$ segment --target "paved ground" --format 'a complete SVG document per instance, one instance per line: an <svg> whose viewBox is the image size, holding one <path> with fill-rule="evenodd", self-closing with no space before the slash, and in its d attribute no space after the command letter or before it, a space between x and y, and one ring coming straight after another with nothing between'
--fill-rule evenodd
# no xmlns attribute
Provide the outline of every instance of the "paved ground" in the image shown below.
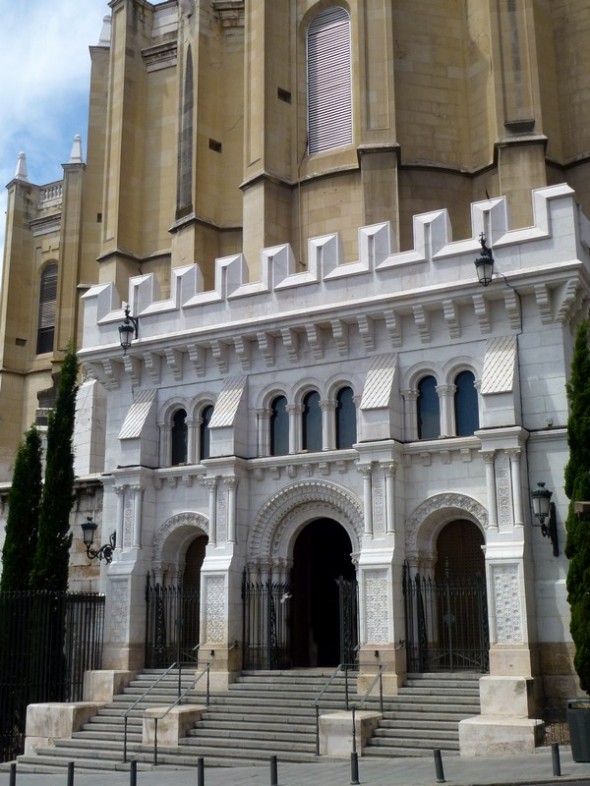
<svg viewBox="0 0 590 786"><path fill-rule="evenodd" d="M455 786L505 786L511 784L541 784L578 781L590 784L590 764L574 763L568 747L559 747L561 777L554 776L552 750L544 747L531 755L468 759L450 756L441 758L445 782ZM203 783L199 785L197 769L171 770L163 766L149 772L138 771L136 786L272 786L270 765L263 767L207 768L205 760ZM366 786L427 786L438 783L433 756L420 759L394 759L380 760L359 758L358 763L359 783ZM353 779L350 759L323 759L314 764L277 764L278 786L347 786ZM131 783L130 772L110 773L89 775L74 773L74 786L127 786ZM42 775L20 774L16 771L15 786L67 786L67 775ZM7 772L0 772L0 786L9 786L11 775Z"/></svg>

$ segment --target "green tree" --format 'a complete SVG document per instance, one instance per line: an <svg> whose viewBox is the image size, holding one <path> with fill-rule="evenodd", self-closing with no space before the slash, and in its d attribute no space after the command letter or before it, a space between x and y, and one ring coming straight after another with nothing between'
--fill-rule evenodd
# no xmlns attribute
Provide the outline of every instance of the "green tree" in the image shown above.
<svg viewBox="0 0 590 786"><path fill-rule="evenodd" d="M2 553L2 573L0 581L0 592L16 591L28 589L37 539L39 510L42 488L41 436L33 425L27 432L17 452L8 503L9 507L5 535L5 541Z"/></svg>
<svg viewBox="0 0 590 786"><path fill-rule="evenodd" d="M588 346L590 323L585 321L578 329L574 348L570 380L566 387L570 411L567 428L569 458L565 470L565 491L570 500L566 524L567 539L565 551L569 564L566 584L571 614L570 630L575 647L574 665L579 678L581 689L590 694L590 523L577 516L574 507L574 502L590 500L590 350Z"/></svg>
<svg viewBox="0 0 590 786"><path fill-rule="evenodd" d="M78 361L73 346L69 345L60 371L56 401L48 420L45 479L40 507L38 536L31 578L31 589L66 591L68 583L69 554L72 538L69 518L74 499L74 458L72 442L75 416L75 406L77 391Z"/></svg>

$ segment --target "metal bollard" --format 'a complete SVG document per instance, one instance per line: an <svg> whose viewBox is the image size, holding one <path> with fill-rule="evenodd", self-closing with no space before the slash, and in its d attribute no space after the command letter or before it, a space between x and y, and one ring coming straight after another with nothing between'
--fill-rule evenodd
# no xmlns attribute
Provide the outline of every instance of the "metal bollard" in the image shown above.
<svg viewBox="0 0 590 786"><path fill-rule="evenodd" d="M197 760L197 782L198 786L204 786L205 781L204 770L204 758L200 756Z"/></svg>
<svg viewBox="0 0 590 786"><path fill-rule="evenodd" d="M560 761L559 744L554 742L551 746L552 754L553 776L561 776L561 768Z"/></svg>
<svg viewBox="0 0 590 786"><path fill-rule="evenodd" d="M360 783L359 778L358 755L354 750L351 754L351 784L355 785Z"/></svg>
<svg viewBox="0 0 590 786"><path fill-rule="evenodd" d="M277 756L271 756L270 761L270 786L278 786L278 775L277 760Z"/></svg>
<svg viewBox="0 0 590 786"><path fill-rule="evenodd" d="M436 783L445 783L444 771L443 766L441 752L439 749L433 750L434 756L435 767L436 773Z"/></svg>
<svg viewBox="0 0 590 786"><path fill-rule="evenodd" d="M14 762L10 764L9 786L15 786L16 782L16 778L17 766Z"/></svg>
<svg viewBox="0 0 590 786"><path fill-rule="evenodd" d="M67 772L67 786L74 786L74 773L75 763L71 761L71 762L68 763Z"/></svg>
<svg viewBox="0 0 590 786"><path fill-rule="evenodd" d="M130 760L130 786L136 786L137 782L137 760Z"/></svg>

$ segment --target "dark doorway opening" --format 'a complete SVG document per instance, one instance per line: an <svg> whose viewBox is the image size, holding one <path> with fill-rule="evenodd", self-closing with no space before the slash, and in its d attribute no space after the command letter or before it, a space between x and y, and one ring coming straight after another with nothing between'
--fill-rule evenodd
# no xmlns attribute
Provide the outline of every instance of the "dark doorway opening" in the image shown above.
<svg viewBox="0 0 590 786"><path fill-rule="evenodd" d="M145 659L147 668L165 668L178 661L191 663L197 660L197 647L200 637L200 583L201 569L208 540L206 536L202 535L194 539L189 546L186 553L184 571L181 579L169 580L166 576L161 583L155 583L148 572L146 594L146 626Z"/></svg>
<svg viewBox="0 0 590 786"><path fill-rule="evenodd" d="M334 667L343 661L341 645L343 620L346 616L342 607L339 579L354 583L356 576L351 557L352 545L348 535L341 525L330 519L319 519L307 525L298 537L294 548L292 577L293 597L293 610L292 614L293 630L292 645L293 665L301 667ZM355 622L357 610L355 606L354 612Z"/></svg>

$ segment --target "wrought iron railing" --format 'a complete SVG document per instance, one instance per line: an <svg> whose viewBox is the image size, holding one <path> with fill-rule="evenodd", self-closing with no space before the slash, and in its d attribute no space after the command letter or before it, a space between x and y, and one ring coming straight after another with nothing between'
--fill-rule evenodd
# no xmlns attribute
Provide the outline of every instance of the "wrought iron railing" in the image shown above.
<svg viewBox="0 0 590 786"><path fill-rule="evenodd" d="M173 661L190 661L199 638L200 594L198 589L186 589L181 584L167 585L152 582L148 573L146 585L146 619L145 662L146 668L165 668Z"/></svg>
<svg viewBox="0 0 590 786"><path fill-rule="evenodd" d="M104 595L47 591L0 592L0 761L10 761L24 750L26 708L28 704L55 701L77 701L83 699L83 677L85 671L101 668L104 621Z"/></svg>
<svg viewBox="0 0 590 786"><path fill-rule="evenodd" d="M261 669L278 669L290 667L290 643L291 629L290 608L291 588L288 582L273 579L261 580L252 579L247 569L243 573L242 590L243 612L243 666L244 670Z"/></svg>
<svg viewBox="0 0 590 786"><path fill-rule="evenodd" d="M485 584L480 576L454 577L447 575L438 580L420 575L410 576L409 569L405 565L403 579L403 589L405 608L407 667L408 673L447 671L464 671L487 672L489 668L489 638Z"/></svg>

